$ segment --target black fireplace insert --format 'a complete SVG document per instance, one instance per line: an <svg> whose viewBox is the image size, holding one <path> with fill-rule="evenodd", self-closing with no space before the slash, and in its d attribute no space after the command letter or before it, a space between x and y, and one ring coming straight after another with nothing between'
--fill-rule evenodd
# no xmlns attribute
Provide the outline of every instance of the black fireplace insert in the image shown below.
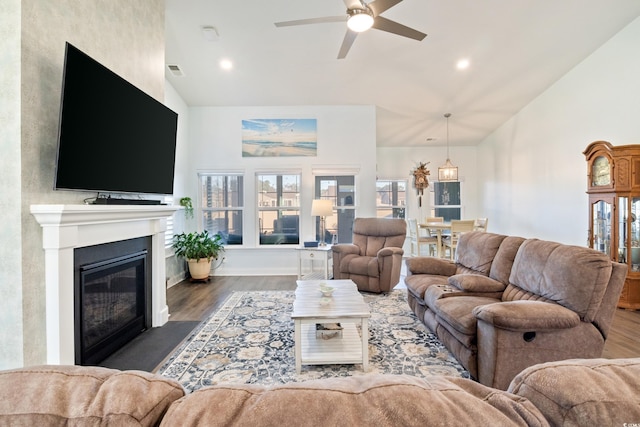
<svg viewBox="0 0 640 427"><path fill-rule="evenodd" d="M150 243L147 238L140 238L89 247L75 249L76 268L75 319L76 328L75 332L76 364L85 365L95 365L112 354L145 330L150 326L150 283L151 276L149 262Z"/></svg>

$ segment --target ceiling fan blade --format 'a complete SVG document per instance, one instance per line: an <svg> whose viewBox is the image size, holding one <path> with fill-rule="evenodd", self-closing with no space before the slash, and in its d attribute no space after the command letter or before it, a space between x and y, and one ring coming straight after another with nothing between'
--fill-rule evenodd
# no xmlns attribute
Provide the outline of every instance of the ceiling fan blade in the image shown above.
<svg viewBox="0 0 640 427"><path fill-rule="evenodd" d="M355 40L358 34L358 33L348 29L343 40L337 59L344 59L349 51Z"/></svg>
<svg viewBox="0 0 640 427"><path fill-rule="evenodd" d="M344 0L345 5L347 8L348 9L360 9L362 8L362 4L360 0Z"/></svg>
<svg viewBox="0 0 640 427"><path fill-rule="evenodd" d="M277 22L274 25L277 27L281 27L312 24L324 23L343 22L347 20L346 14L341 16L334 16L314 18L307 19Z"/></svg>
<svg viewBox="0 0 640 427"><path fill-rule="evenodd" d="M421 41L428 35L421 32L385 18L381 16L376 16L374 19L373 28L391 33Z"/></svg>
<svg viewBox="0 0 640 427"><path fill-rule="evenodd" d="M376 0L368 4L369 8L373 11L375 17L379 15L390 8L403 1L404 0Z"/></svg>

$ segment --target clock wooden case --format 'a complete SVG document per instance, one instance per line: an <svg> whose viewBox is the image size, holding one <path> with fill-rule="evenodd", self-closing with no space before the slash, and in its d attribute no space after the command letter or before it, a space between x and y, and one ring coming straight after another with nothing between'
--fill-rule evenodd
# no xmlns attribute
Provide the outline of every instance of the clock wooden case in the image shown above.
<svg viewBox="0 0 640 427"><path fill-rule="evenodd" d="M627 264L629 268L624 287L617 307L636 310L640 309L640 145L614 146L606 141L597 141L590 144L584 151L587 163L587 192L589 196L589 218L588 245L592 248L607 254L612 260Z"/></svg>

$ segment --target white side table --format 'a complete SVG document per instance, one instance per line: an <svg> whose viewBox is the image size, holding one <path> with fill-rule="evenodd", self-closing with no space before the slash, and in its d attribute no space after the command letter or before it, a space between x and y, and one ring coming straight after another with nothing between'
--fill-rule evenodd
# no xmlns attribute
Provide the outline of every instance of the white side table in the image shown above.
<svg viewBox="0 0 640 427"><path fill-rule="evenodd" d="M312 280L317 279L323 279L327 280L333 278L333 270L331 245L324 246L312 247L297 246L298 256L298 279ZM305 274L304 266L305 262L310 264L310 272ZM321 269L317 271L315 269L318 265Z"/></svg>

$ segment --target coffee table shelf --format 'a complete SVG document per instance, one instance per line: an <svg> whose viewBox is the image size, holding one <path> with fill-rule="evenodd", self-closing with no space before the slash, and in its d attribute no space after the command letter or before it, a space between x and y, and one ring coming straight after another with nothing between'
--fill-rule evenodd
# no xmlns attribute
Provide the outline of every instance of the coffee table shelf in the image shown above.
<svg viewBox="0 0 640 427"><path fill-rule="evenodd" d="M300 373L302 365L331 364L357 364L361 363L364 371L368 371L368 319L370 315L369 308L351 280L298 280L295 295L295 299L291 316L294 321L296 371ZM340 323L343 328L341 337L326 339L316 338L316 327L317 323ZM335 291L327 304L322 304L322 295L320 291L320 284L324 284L334 287Z"/></svg>
<svg viewBox="0 0 640 427"><path fill-rule="evenodd" d="M343 328L343 334L342 338L332 338L328 339L316 338L315 322L312 324L302 324L301 333L301 365L334 364L343 364L341 363L354 364L363 363L362 350L362 340L355 323L346 323L346 319L341 321ZM321 323L333 323L336 319L327 319L326 322L321 319Z"/></svg>

